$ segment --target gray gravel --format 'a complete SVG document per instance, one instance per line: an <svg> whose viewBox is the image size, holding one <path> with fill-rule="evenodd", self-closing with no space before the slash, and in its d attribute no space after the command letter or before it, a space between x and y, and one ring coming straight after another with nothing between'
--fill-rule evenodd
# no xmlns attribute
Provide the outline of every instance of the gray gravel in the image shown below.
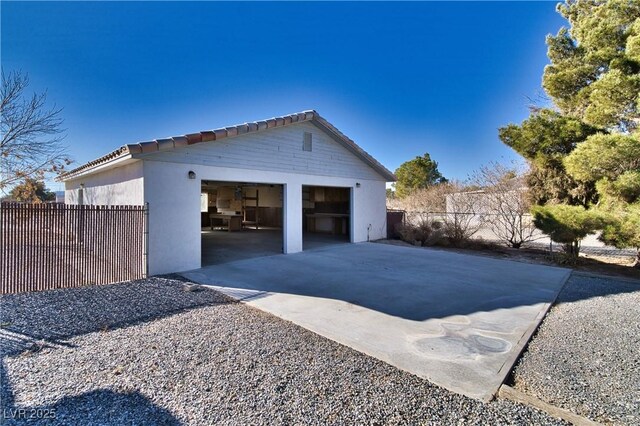
<svg viewBox="0 0 640 426"><path fill-rule="evenodd" d="M640 425L640 283L611 278L593 277L574 273L559 296L558 302L549 313L513 373L514 386L518 389L536 396L550 403L602 423Z"/></svg>
<svg viewBox="0 0 640 426"><path fill-rule="evenodd" d="M103 425L194 424L559 424L563 423L529 407L502 400L486 404L458 395L273 316L232 301L212 290L186 292L182 282L173 279L155 278L123 284L2 297L0 301L2 365L2 408L54 409L59 424Z"/></svg>

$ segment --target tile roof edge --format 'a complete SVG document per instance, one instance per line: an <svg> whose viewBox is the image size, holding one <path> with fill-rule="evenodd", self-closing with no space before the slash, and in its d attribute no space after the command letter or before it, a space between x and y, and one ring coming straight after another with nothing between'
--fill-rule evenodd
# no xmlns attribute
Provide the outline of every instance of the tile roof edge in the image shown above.
<svg viewBox="0 0 640 426"><path fill-rule="evenodd" d="M130 155L131 154L128 148L128 144L99 157L69 171L64 172L58 175L55 179L55 181L62 182L78 177L87 171Z"/></svg>

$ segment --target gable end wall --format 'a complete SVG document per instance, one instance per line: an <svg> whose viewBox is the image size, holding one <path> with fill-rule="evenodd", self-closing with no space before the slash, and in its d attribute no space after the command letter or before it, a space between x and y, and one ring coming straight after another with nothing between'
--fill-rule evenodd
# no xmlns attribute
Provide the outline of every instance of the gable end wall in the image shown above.
<svg viewBox="0 0 640 426"><path fill-rule="evenodd" d="M385 178L360 158L312 123L306 122L285 127L272 129L207 143L201 143L164 152L154 152L136 156L147 160L224 167L328 176L385 181ZM303 140L305 131L313 135L311 152L303 151Z"/></svg>

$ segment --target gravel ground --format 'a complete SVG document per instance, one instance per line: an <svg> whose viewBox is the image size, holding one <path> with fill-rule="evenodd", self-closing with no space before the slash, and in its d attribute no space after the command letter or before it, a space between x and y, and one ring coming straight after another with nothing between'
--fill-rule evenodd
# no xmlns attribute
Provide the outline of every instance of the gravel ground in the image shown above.
<svg viewBox="0 0 640 426"><path fill-rule="evenodd" d="M2 400L5 417L12 409L27 408L27 415L50 413L53 408L58 424L111 424L115 425L164 424L477 424L564 424L529 407L502 400L486 404L458 395L273 316L232 301L212 290L186 292L182 282L166 278L155 278L131 283L1 297L0 302L0 338L2 353ZM31 424L51 424L41 419Z"/></svg>
<svg viewBox="0 0 640 426"><path fill-rule="evenodd" d="M640 424L640 283L610 278L595 277L574 273L560 295L557 303L549 313L515 369L513 379L516 388L555 405L602 423L636 425Z"/></svg>

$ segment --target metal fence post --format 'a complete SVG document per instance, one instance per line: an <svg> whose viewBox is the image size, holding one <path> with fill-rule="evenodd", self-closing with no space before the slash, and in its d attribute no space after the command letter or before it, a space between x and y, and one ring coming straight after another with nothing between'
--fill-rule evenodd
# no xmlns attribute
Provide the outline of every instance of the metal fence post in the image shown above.
<svg viewBox="0 0 640 426"><path fill-rule="evenodd" d="M144 267L143 277L146 278L148 277L149 267L148 253L149 241L149 227L148 223L149 217L149 204L147 201L144 205L143 225L144 233L143 247Z"/></svg>

